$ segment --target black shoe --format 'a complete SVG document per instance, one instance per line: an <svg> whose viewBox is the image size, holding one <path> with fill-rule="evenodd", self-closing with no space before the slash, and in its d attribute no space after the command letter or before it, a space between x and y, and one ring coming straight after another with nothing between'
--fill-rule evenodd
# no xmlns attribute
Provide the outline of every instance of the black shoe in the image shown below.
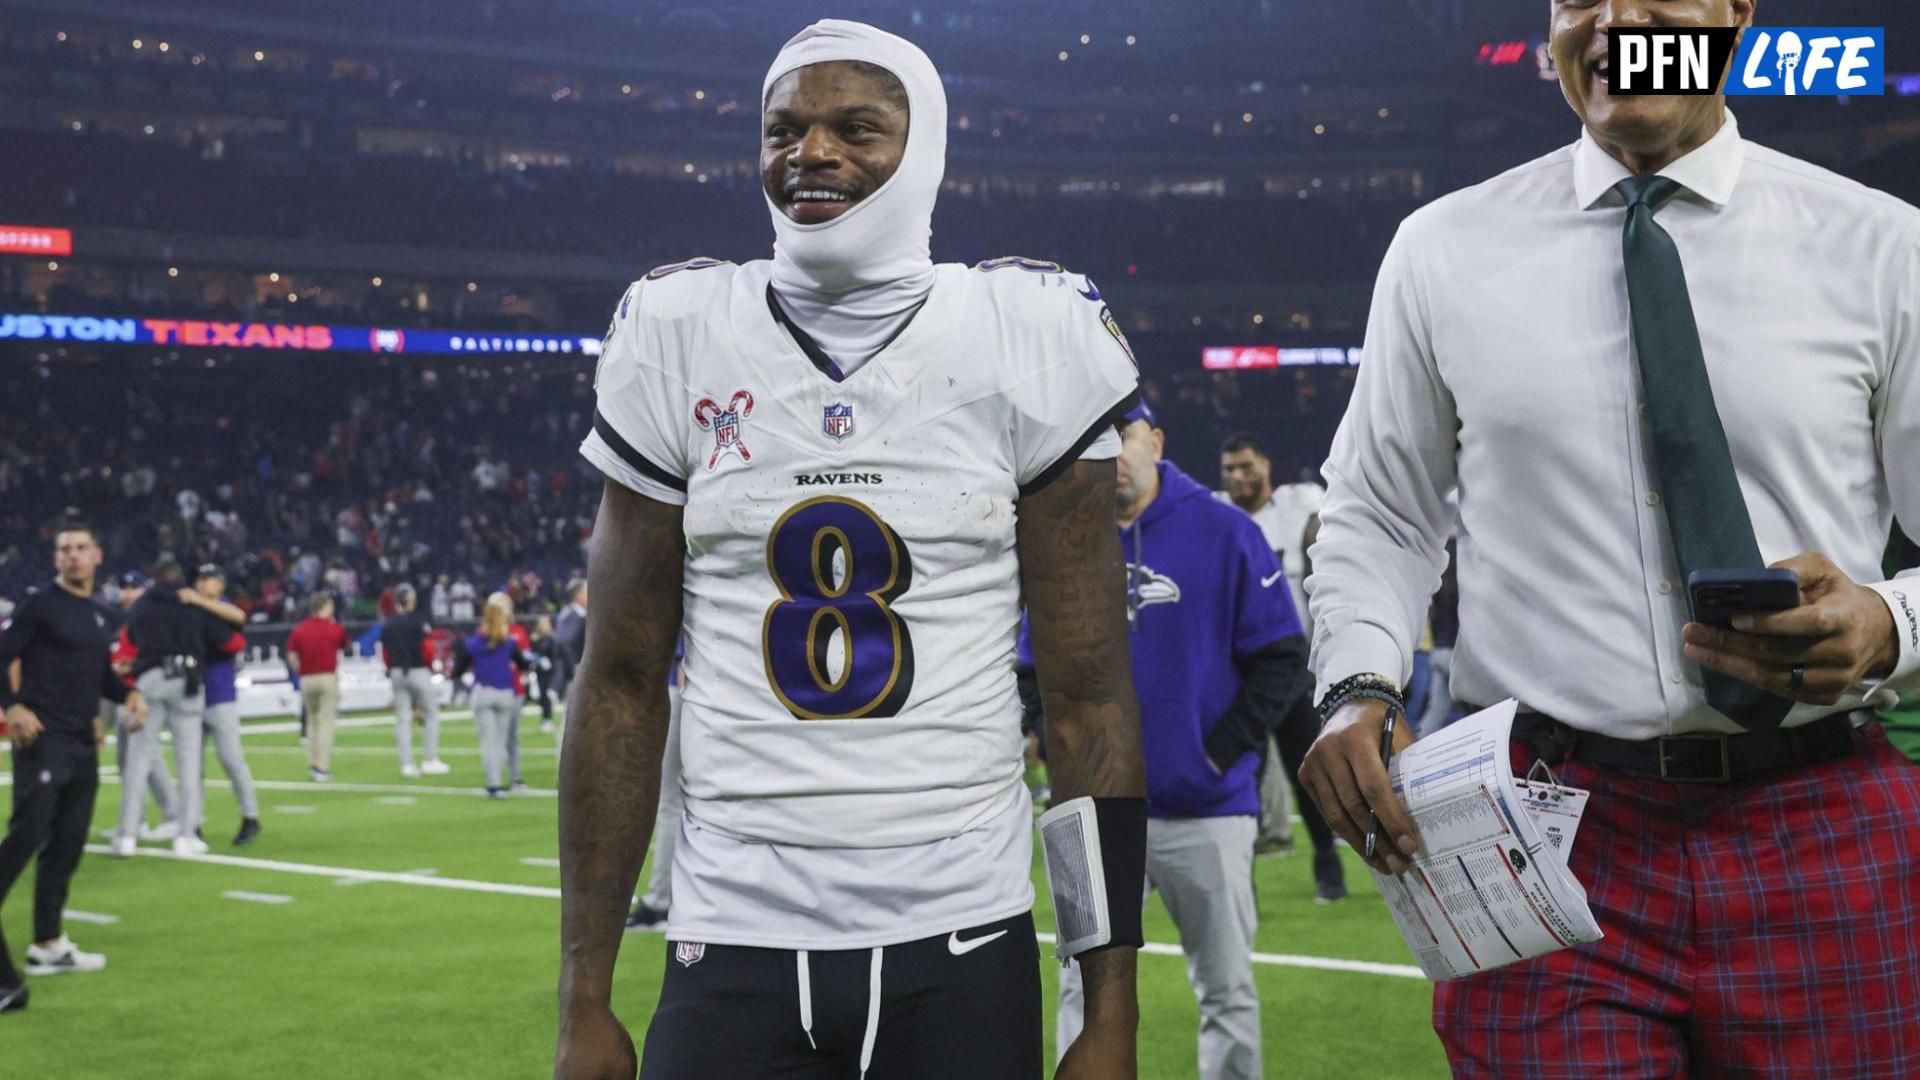
<svg viewBox="0 0 1920 1080"><path fill-rule="evenodd" d="M503 800L508 798L509 794L507 790L503 788L490 787L486 789L487 798L494 800Z"/></svg>
<svg viewBox="0 0 1920 1080"><path fill-rule="evenodd" d="M261 829L258 819L252 818L245 818L243 823L233 841L233 847L244 847L253 843L260 833Z"/></svg>
<svg viewBox="0 0 1920 1080"><path fill-rule="evenodd" d="M1348 894L1344 881L1343 869L1337 850L1328 849L1314 853L1314 874L1316 882L1316 904L1331 904L1346 898Z"/></svg>
<svg viewBox="0 0 1920 1080"><path fill-rule="evenodd" d="M664 933L667 927L668 913L663 910L654 909L644 903L636 903L627 919L625 928L627 932L651 932Z"/></svg>
<svg viewBox="0 0 1920 1080"><path fill-rule="evenodd" d="M31 992L23 982L12 986L0 986L0 1013L23 1011L28 1007Z"/></svg>

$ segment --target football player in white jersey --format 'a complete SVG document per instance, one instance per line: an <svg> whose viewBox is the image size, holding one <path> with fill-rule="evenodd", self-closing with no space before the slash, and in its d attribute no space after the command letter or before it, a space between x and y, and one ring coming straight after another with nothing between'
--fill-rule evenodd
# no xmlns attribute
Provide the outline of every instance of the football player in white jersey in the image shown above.
<svg viewBox="0 0 1920 1080"><path fill-rule="evenodd" d="M1137 366L1094 284L1051 263L1005 258L971 268L930 262L931 214L944 169L946 110L938 73L916 46L861 24L829 21L808 28L784 47L764 84L761 170L776 234L774 259L737 265L704 258L652 271L620 300L597 373L596 421L581 450L608 477L588 573L595 606L571 704L560 786L563 940L558 1078L632 1078L637 1056L610 1003L613 964L658 797L675 637L685 630L681 814L663 988L638 1068L647 1080L777 1077L890 1080L1035 1080L1042 1075L1040 963L1031 913L1032 811L1024 779L1013 651L1023 599L1047 715L1056 807L1042 822L1062 948L1087 985L1088 1024L1056 1075L1105 1080L1135 1076L1135 959L1144 889L1145 790L1137 705L1130 682L1123 563L1111 519L1117 420L1137 396Z"/></svg>

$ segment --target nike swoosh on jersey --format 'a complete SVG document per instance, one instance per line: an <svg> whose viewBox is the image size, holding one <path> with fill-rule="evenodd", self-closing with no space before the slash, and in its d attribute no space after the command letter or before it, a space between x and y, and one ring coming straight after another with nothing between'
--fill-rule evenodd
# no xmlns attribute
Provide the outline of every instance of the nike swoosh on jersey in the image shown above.
<svg viewBox="0 0 1920 1080"><path fill-rule="evenodd" d="M977 938L963 941L956 932L950 934L947 945L951 954L955 956L962 956L1006 935L1009 931L1003 930Z"/></svg>
<svg viewBox="0 0 1920 1080"><path fill-rule="evenodd" d="M1284 576L1286 571L1282 570L1260 580L1263 588L1271 586Z"/></svg>
<svg viewBox="0 0 1920 1080"><path fill-rule="evenodd" d="M1085 279L1086 288L1082 289L1076 290L1085 298L1091 301L1099 301L1101 298L1101 294L1097 287L1091 279Z"/></svg>

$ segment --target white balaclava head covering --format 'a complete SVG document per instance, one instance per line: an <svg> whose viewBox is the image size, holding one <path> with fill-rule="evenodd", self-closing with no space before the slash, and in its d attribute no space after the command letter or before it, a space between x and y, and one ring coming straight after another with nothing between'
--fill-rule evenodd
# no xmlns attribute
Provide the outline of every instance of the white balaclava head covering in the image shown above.
<svg viewBox="0 0 1920 1080"><path fill-rule="evenodd" d="M888 341L930 292L935 274L930 254L931 218L943 176L947 133L947 105L939 74L926 54L910 42L861 23L825 19L804 29L784 46L765 77L762 106L777 80L798 68L833 61L863 61L890 71L906 90L910 113L907 145L897 171L879 189L832 220L816 224L796 224L768 197L776 238L771 283L788 312L836 360L864 360Z"/></svg>

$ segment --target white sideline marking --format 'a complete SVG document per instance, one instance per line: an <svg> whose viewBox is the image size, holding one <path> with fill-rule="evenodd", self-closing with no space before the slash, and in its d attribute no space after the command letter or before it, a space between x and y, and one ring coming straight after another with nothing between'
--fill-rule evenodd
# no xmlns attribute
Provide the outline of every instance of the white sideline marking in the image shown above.
<svg viewBox="0 0 1920 1080"><path fill-rule="evenodd" d="M279 813L301 815L313 815L316 811L314 807L298 805L283 805L272 808Z"/></svg>
<svg viewBox="0 0 1920 1080"><path fill-rule="evenodd" d="M417 798L410 795L405 796L377 796L372 800L375 804L393 806L408 806L417 804Z"/></svg>
<svg viewBox="0 0 1920 1080"><path fill-rule="evenodd" d="M62 914L65 919L77 922L96 925L114 925L120 922L119 916L68 909Z"/></svg>
<svg viewBox="0 0 1920 1080"><path fill-rule="evenodd" d="M194 856L176 855L168 849L139 849L138 854L182 862L199 863L331 878L356 878L368 881L504 895L516 895L558 900L561 890L551 887L528 886L450 878L415 872L391 872L324 866L214 854ZM106 845L88 845L88 851L104 854L111 853Z"/></svg>
<svg viewBox="0 0 1920 1080"><path fill-rule="evenodd" d="M524 866L543 868L557 868L561 865L557 858L535 857L524 857L519 859L519 863Z"/></svg>
<svg viewBox="0 0 1920 1080"><path fill-rule="evenodd" d="M136 853L146 857L340 879L351 879L500 895L513 895L558 900L562 894L558 888L490 882L434 876L431 871L389 872L323 866L214 854L190 856L173 854L169 849L143 848ZM1426 978L1416 966L1286 954L1254 953L1251 960L1258 964L1416 979ZM1184 955L1178 945L1150 941L1142 951L1153 955L1179 957ZM105 854L111 850L105 845L88 845L88 851ZM1052 944L1055 940L1052 934L1042 933L1037 936L1042 943Z"/></svg>
<svg viewBox="0 0 1920 1080"><path fill-rule="evenodd" d="M274 905L294 903L294 898L286 895L254 892L242 890L225 890L221 895L225 898L238 901Z"/></svg>
<svg viewBox="0 0 1920 1080"><path fill-rule="evenodd" d="M389 747L336 745L332 752L334 757L349 756L383 756L397 759L395 748ZM246 753L249 758L258 755L307 755L306 748L294 746L276 747L252 746L247 748ZM479 757L482 751L477 747L446 747L441 750L442 756ZM522 746L521 756L557 756L558 750L551 747L530 747Z"/></svg>
<svg viewBox="0 0 1920 1080"><path fill-rule="evenodd" d="M435 784L429 781L411 782L403 784L376 784L331 782L256 780L254 784L255 789L270 791L296 791L311 794L334 792L362 794L446 795L451 796L485 797L488 793L484 787L454 787ZM514 798L530 797L557 798L557 789L530 788L513 794ZM208 778L204 785L209 788L231 788L231 781ZM118 778L103 778L103 784L119 784Z"/></svg>
<svg viewBox="0 0 1920 1080"><path fill-rule="evenodd" d="M367 879L356 877L343 877L334 880L334 885L344 887L360 886L374 883ZM422 876L431 876L437 874L437 869L431 868L424 868L402 872L409 875Z"/></svg>
<svg viewBox="0 0 1920 1080"><path fill-rule="evenodd" d="M297 734L301 730L297 717L292 720L242 724L240 732L243 738L250 735L271 734ZM391 713L354 717L336 719L335 730L391 726L397 718ZM471 719L471 709L453 709L442 707L439 716L443 722L449 719Z"/></svg>

